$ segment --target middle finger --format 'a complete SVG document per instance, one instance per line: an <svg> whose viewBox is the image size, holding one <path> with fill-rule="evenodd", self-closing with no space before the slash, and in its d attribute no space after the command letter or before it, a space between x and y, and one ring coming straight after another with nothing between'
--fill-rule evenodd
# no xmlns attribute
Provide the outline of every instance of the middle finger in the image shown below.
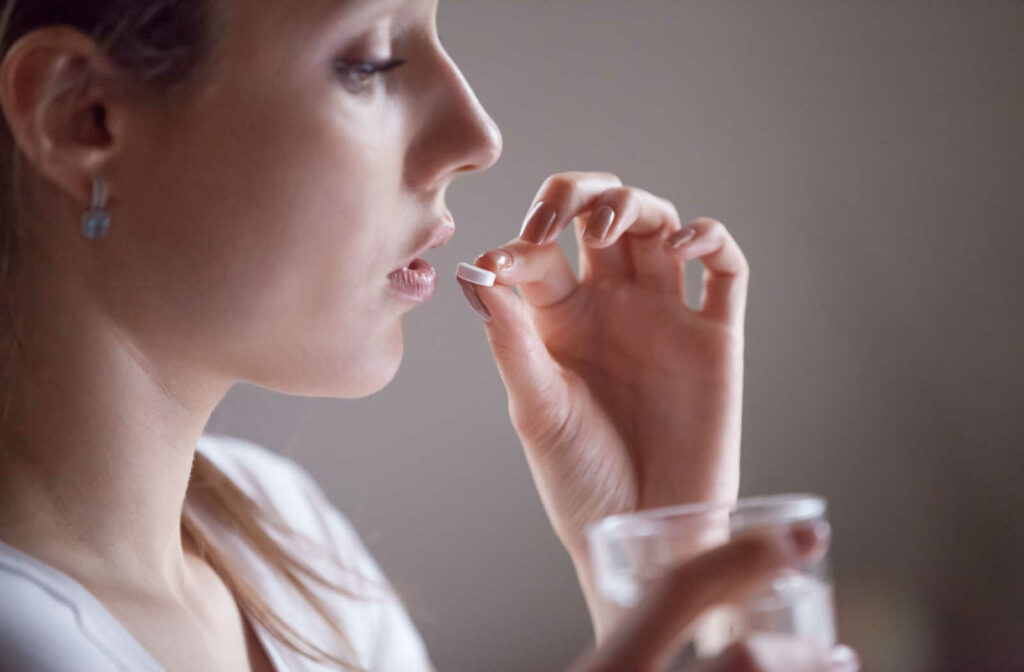
<svg viewBox="0 0 1024 672"><path fill-rule="evenodd" d="M622 186L621 180L615 175L605 172L565 172L552 175L547 178L535 196L528 215L520 233L520 238L528 242L539 244L546 244L554 240L563 228L579 214L591 210L593 203L599 196L610 188Z"/></svg>
<svg viewBox="0 0 1024 672"><path fill-rule="evenodd" d="M610 189L599 197L595 206L598 211L607 209L613 217L610 229L599 226L609 221L592 218L583 234L584 249L580 253L590 256L606 254L619 247L626 260L626 265L631 271L631 279L639 285L654 291L666 292L677 298L685 298L684 267L676 255L666 254L663 243L666 236L681 228L678 214L672 202L635 187L619 187Z"/></svg>
<svg viewBox="0 0 1024 672"><path fill-rule="evenodd" d="M660 248L662 240L680 227L678 214L670 202L641 189L624 187L618 176L605 172L575 172L555 173L546 180L536 195L520 234L521 240L540 245L550 244L569 223L578 218L587 231L578 231L578 235L603 227L594 215L606 205L614 212L611 225L598 240L580 240L580 268L584 279L627 276L644 286L669 292L681 299L685 299L683 264ZM626 230L630 233L630 246L619 242Z"/></svg>

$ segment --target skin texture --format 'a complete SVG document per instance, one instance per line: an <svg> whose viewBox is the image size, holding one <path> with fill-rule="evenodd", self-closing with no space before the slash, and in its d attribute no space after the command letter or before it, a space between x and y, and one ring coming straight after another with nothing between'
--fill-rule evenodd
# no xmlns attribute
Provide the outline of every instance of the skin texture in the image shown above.
<svg viewBox="0 0 1024 672"><path fill-rule="evenodd" d="M610 515L698 501L734 501L738 493L742 400L744 323L749 267L738 245L721 222L702 216L683 226L673 204L605 172L568 172L550 176L539 189L518 237L478 257L473 264L496 273L494 286L484 287L459 280L469 302L484 319L487 336L507 390L510 415L552 526L574 561L600 646L573 664L572 672L655 671L668 664L704 608L742 595L745 590L822 551L826 531L803 529L792 534L744 539L703 553L697 546L680 550L694 558L677 569L628 618L612 627L599 602L585 537L586 526ZM703 672L858 670L858 662L846 646L827 653L796 640L749 641L704 664ZM705 268L699 306L685 305L684 262L700 258ZM580 257L578 276L555 241L561 230L573 223Z"/></svg>
<svg viewBox="0 0 1024 672"><path fill-rule="evenodd" d="M0 530L4 540L73 575L101 597L168 669L213 669L191 646L176 647L174 641L209 641L213 657L228 669L239 669L246 650L234 603L183 544L179 521L196 442L216 405L236 381L245 380L288 393L353 398L375 393L391 381L403 357L402 316L416 305L394 294L386 275L431 238L443 213L446 187L462 173L486 169L501 155L501 134L437 39L434 2L374 3L339 13L329 3L238 0L216 66L195 98L152 99L131 88L85 36L63 27L38 30L10 51L0 72L3 111L32 170L25 278L12 290L27 350L9 378L10 408L0 436L6 454L0 472ZM93 174L107 178L112 222L108 237L91 241L80 234L79 218L88 206ZM336 60L382 61L394 56L408 63L377 79L341 78L333 65ZM84 70L92 75L86 87L54 96L58 82Z"/></svg>
<svg viewBox="0 0 1024 672"><path fill-rule="evenodd" d="M231 0L232 17L213 68L192 96L155 97L137 89L81 33L57 26L36 31L14 46L0 67L0 104L29 167L23 277L9 289L25 349L5 379L11 405L0 431L0 537L74 577L95 594L167 670L267 670L269 664L222 581L182 540L180 517L197 440L215 407L235 382L248 381L290 394L355 398L378 392L394 378L403 354L401 317L416 305L394 293L386 276L434 237L445 211L445 190L458 174L490 168L502 152L502 136L438 41L435 1L347 3ZM557 206L560 219L544 244L515 239L503 247L513 264L498 271L498 284L471 296L492 315L486 327L510 400L510 409L551 521L575 562L593 610L593 583L582 539L584 525L608 513L736 494L742 374L742 321L747 273L741 252L719 223L702 219L692 242L680 250L664 250L663 239L681 226L671 203L623 185L613 175L573 173L548 179L537 196ZM576 214L581 228L601 201L620 213L607 244L582 249L583 275L577 280L551 240ZM93 174L107 179L112 230L100 241L82 238L78 220L88 205ZM699 256L709 267L705 308L693 312L682 303L682 262ZM651 646L642 627L617 639L605 662L637 653L656 661L671 637ZM403 58L404 66L366 81L337 73L335 60L384 61ZM690 582L738 585L751 581L750 563L736 562L708 575L690 572ZM777 565L760 563L757 547L738 550L766 577ZM86 76L82 87L61 86L74 76Z"/></svg>
<svg viewBox="0 0 1024 672"><path fill-rule="evenodd" d="M549 177L534 200L552 205L558 214L543 237L528 219L520 237L478 258L475 263L498 274L495 286L474 288L489 312L487 333L508 391L510 412L553 526L583 576L589 574L585 530L589 524L612 514L705 500L733 501L738 493L742 398L744 309L749 270L742 252L721 222L704 217L683 229L673 204L642 189L624 186L616 176L606 173L565 173ZM706 267L701 305L693 310L685 304L684 261L700 257ZM580 252L580 277L575 274L555 240L560 230L574 221ZM584 241L593 214L607 204L616 214L611 229L601 242ZM594 614L593 587L584 588ZM688 241L678 249L670 245L680 239ZM518 286L521 298L508 289Z"/></svg>

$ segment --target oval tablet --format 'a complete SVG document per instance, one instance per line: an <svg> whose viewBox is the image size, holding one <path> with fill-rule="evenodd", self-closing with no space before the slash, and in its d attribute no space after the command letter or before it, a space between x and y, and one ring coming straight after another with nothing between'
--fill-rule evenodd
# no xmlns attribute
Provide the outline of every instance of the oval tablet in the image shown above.
<svg viewBox="0 0 1024 672"><path fill-rule="evenodd" d="M477 285L486 286L493 286L496 279L496 274L492 272L464 262L460 262L457 269L457 277Z"/></svg>

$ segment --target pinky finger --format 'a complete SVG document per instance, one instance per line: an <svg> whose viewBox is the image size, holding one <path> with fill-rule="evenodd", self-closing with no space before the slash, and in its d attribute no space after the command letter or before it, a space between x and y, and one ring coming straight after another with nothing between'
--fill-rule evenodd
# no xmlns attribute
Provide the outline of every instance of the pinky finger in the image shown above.
<svg viewBox="0 0 1024 672"><path fill-rule="evenodd" d="M711 218L702 217L691 221L689 225L669 236L665 241L666 250L677 257L682 262L699 258L705 267L700 312L709 318L724 322L741 332L743 328L749 273L747 260L736 242L723 224Z"/></svg>

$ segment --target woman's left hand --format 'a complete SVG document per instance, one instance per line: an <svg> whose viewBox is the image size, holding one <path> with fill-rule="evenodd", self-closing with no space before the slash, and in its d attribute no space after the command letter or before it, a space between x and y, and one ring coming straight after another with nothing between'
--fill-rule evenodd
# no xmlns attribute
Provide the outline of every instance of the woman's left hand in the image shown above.
<svg viewBox="0 0 1024 672"><path fill-rule="evenodd" d="M512 422L522 442L531 472L555 532L575 560L587 558L585 527L607 515L693 501L734 499L738 494L745 308L749 269L741 250L720 222L700 217L683 230L674 204L638 188L624 187L616 176L602 172L569 172L550 176L539 190L520 237L479 257L474 264L497 274L493 288L459 281L472 304L475 291L490 317L485 328L507 391ZM699 257L705 266L703 298L697 310L685 305L684 262ZM574 220L581 272L577 276L555 240L561 230ZM599 227L603 205L613 210L615 219L601 242L586 241L584 234ZM543 231L545 210L552 223ZM675 250L668 245L678 240L686 241Z"/></svg>

